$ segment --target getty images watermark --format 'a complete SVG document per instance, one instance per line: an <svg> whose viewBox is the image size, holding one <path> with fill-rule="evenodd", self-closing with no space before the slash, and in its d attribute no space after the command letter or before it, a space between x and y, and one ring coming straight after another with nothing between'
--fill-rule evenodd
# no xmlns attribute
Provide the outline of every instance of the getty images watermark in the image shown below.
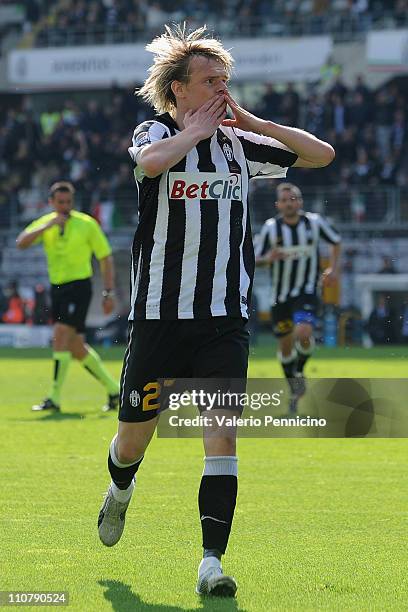
<svg viewBox="0 0 408 612"><path fill-rule="evenodd" d="M261 418L257 418L252 416L244 417L217 415L212 416L208 415L200 415L190 418L177 415L172 415L168 418L168 422L171 427L212 427L216 426L221 427L251 427L255 428L268 427L325 427L327 423L325 418L314 418L309 416L281 417L278 418L271 415L265 415Z"/></svg>
<svg viewBox="0 0 408 612"><path fill-rule="evenodd" d="M207 410L211 410L215 408L222 408L233 409L238 408L242 409L247 407L253 410L258 410L263 407L276 406L281 406L281 398L284 393L283 389L277 392L271 393L266 392L262 393L253 393L215 390L215 392L202 389L192 389L181 393L173 392L169 393L168 408L173 410L192 405L198 408L202 407Z"/></svg>
<svg viewBox="0 0 408 612"><path fill-rule="evenodd" d="M151 395L160 414L158 429L158 437L201 437L208 429L215 435L225 435L227 428L235 428L239 437L268 438L302 438L317 437L321 438L366 437L387 438L408 437L408 412L405 407L408 394L408 379L308 379L305 392L297 404L295 413L291 412L291 393L286 379L162 379L159 384L159 391ZM144 400L145 409L153 409L148 395Z"/></svg>
<svg viewBox="0 0 408 612"><path fill-rule="evenodd" d="M286 381L279 379L262 380L262 384L242 379L178 379L161 381L161 386L158 432L159 437L198 437L202 435L203 429L213 435L224 435L231 428L237 429L238 435L246 437L278 437L289 435L287 429L312 431L325 429L327 421L323 415L307 414L288 414L288 406L290 394ZM309 437L308 434L299 434L293 433L294 437ZM282 434L276 432L284 430L287 432ZM315 436L316 432L309 434Z"/></svg>
<svg viewBox="0 0 408 612"><path fill-rule="evenodd" d="M254 411L281 406L284 390L271 393L265 392L255 392L251 393L243 392L221 391L210 392L203 389L192 389L191 391L177 392L170 393L168 397L168 410L177 411L182 408L192 407L203 410L202 414L192 417L188 417L178 414L168 415L167 420L171 427L252 427L256 428L263 427L280 427L284 426L297 427L326 427L326 418L314 418L306 415L302 417L298 415L285 418L277 418L270 414L264 414L258 417L252 415L244 417L224 414L220 415L210 411L215 409L228 410L237 410L241 412L244 408Z"/></svg>

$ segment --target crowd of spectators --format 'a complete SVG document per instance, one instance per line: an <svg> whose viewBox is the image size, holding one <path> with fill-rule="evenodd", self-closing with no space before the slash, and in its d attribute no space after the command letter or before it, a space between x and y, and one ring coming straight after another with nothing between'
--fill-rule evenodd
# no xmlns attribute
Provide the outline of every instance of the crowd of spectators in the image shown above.
<svg viewBox="0 0 408 612"><path fill-rule="evenodd" d="M51 312L49 298L47 289L42 284L38 284L32 289L26 289L21 292L17 281L12 281L4 287L0 286L0 324L21 324L44 325L51 323Z"/></svg>
<svg viewBox="0 0 408 612"><path fill-rule="evenodd" d="M7 325L49 326L53 324L50 290L48 286L37 282L34 286L30 283L24 285L15 280L13 280L3 285L0 282L0 326ZM92 324L92 321L88 321L86 336L87 341L93 344L101 344L108 347L114 344L125 344L127 340L128 316L127 301L126 306L119 309L119 313L115 313L103 326Z"/></svg>
<svg viewBox="0 0 408 612"><path fill-rule="evenodd" d="M44 201L44 188L56 180L64 178L73 182L78 192L82 209L97 215L107 230L112 226L134 222L136 212L134 180L132 164L127 152L133 128L145 119L152 117L152 111L131 91L113 87L104 103L93 98L81 103L68 97L58 106L56 102L37 114L33 110L33 98L29 96L10 96L6 106L0 109L0 222L9 224L13 213L18 215L21 223L38 216ZM370 221L380 221L384 219L386 205L380 187L396 186L407 187L408 177L406 170L408 163L407 98L393 82L375 92L370 91L360 76L353 87L346 87L339 76L329 91L323 94L313 90L301 96L290 83L281 90L269 84L255 107L249 109L262 117L287 125L299 126L328 141L335 147L337 154L334 163L318 172L296 169L290 171L292 180L297 180L304 190L318 186L334 187L328 210L341 221L364 218L364 204L360 193L371 189ZM258 201L270 202L273 186L270 181L255 181L252 188ZM261 222L265 212L261 204L256 206L255 222ZM354 191L360 195L355 201L350 201ZM376 196L379 204L372 201Z"/></svg>
<svg viewBox="0 0 408 612"><path fill-rule="evenodd" d="M406 344L408 339L408 295L403 295L402 300L391 294L380 293L376 295L376 303L367 321L366 326L367 330L372 342L376 345L393 344Z"/></svg>
<svg viewBox="0 0 408 612"><path fill-rule="evenodd" d="M386 188L391 186L408 187L407 167L408 163L407 98L395 83L391 83L375 92L371 92L360 75L352 87L347 87L339 76L326 94L311 91L306 97L299 96L291 85L281 94L270 84L256 111L262 116L287 125L299 126L332 144L336 151L336 158L331 165L316 172L299 169L291 170L293 180L298 181L304 190L324 185L331 196L324 204L324 212L335 217L337 221L386 221L389 207L384 194ZM260 181L253 183L258 199L268 201L267 192L273 188L267 183ZM261 206L258 214L261 218L264 212Z"/></svg>
<svg viewBox="0 0 408 612"><path fill-rule="evenodd" d="M288 35L332 33L342 34L364 32L373 26L388 27L400 27L408 24L408 0L192 0L25 0L25 31L35 30L34 44L41 46L72 44L74 40L81 44L93 44L99 42L121 42L133 36L144 38L161 31L164 23L186 21L193 26L205 23L217 26L217 31L223 35L250 35L275 34Z"/></svg>
<svg viewBox="0 0 408 612"><path fill-rule="evenodd" d="M9 34L19 37L23 33L32 30L41 19L43 19L43 24L47 23L47 18L52 5L57 3L46 0L24 0L24 2L16 0L1 0L0 5L0 57L7 49L3 47L3 42Z"/></svg>
<svg viewBox="0 0 408 612"><path fill-rule="evenodd" d="M17 96L12 96L6 101L8 107L0 108L0 210L0 224L7 224L17 212L20 221L25 222L35 217L41 212L46 200L44 189L54 181L63 178L73 182L78 193L78 204L84 211L91 212L100 217L108 229L116 215L116 224L134 221L136 206L129 207L129 196L135 201L136 194L131 163L127 152L133 128L149 116L149 111L133 92L113 88L109 93L109 100L106 105L92 98L82 105L67 97L62 104L50 104L43 112L35 113L32 108L32 97L19 97L20 107L16 101Z"/></svg>

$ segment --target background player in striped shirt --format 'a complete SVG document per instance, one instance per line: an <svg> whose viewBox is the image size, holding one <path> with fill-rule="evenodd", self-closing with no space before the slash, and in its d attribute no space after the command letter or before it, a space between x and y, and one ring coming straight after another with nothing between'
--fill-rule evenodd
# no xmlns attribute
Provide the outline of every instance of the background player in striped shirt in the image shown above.
<svg viewBox="0 0 408 612"><path fill-rule="evenodd" d="M147 81L139 92L160 114L136 128L129 152L136 166L135 175L139 192L139 219L132 250L132 285L129 342L122 371L119 429L110 446L108 464L112 480L98 519L99 537L105 545L112 546L120 539L124 526L125 515L134 487L134 478L155 429L158 417L160 390L158 379L197 378L221 381L222 392L230 389L230 379L246 380L248 356L248 334L246 327L255 264L247 200L249 179L255 176L284 177L289 166L318 167L328 165L334 157L332 146L303 131L262 120L241 108L227 91L233 58L216 39L205 39L205 27L187 35L184 28L168 29L146 48L156 56ZM205 465L199 492L199 501L204 553L200 566L196 591L201 594L234 596L236 589L235 579L223 575L220 560L226 549L234 513L237 491L236 431L232 429L214 437L204 431ZM227 105L234 118L226 118ZM231 410L229 416L240 414L239 410Z"/></svg>
<svg viewBox="0 0 408 612"><path fill-rule="evenodd" d="M319 301L318 294L318 287L320 276L325 284L333 284L337 278L339 270L340 244L340 234L319 214L302 211L303 201L300 189L291 183L281 183L277 188L277 196L276 207L279 212L278 216L267 220L263 225L255 251L257 265L269 265L271 270L272 286L272 318L273 330L279 342L278 358L291 388L290 411L296 412L298 398L305 392L305 383L303 373L305 364L312 354L315 344L313 333ZM330 264L321 275L319 257L319 243L322 238L331 244Z"/></svg>

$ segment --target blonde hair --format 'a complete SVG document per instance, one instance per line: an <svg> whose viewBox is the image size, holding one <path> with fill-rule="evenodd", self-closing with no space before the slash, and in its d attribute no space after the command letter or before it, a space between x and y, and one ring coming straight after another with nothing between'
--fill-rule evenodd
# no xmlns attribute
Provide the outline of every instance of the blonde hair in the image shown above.
<svg viewBox="0 0 408 612"><path fill-rule="evenodd" d="M190 77L189 68L191 59L196 56L203 56L220 62L230 77L234 60L228 50L224 49L220 41L213 38L206 38L206 25L187 34L185 22L181 25L165 26L165 33L157 37L146 46L146 50L154 54L154 63L149 69L149 75L143 86L134 93L140 96L159 113L170 112L176 108L176 98L171 88L172 81L178 81L188 83Z"/></svg>
<svg viewBox="0 0 408 612"><path fill-rule="evenodd" d="M281 196L283 191L291 191L297 198L301 200L302 198L302 194L300 188L295 185L291 183L287 182L283 182L278 185L276 189L278 199Z"/></svg>

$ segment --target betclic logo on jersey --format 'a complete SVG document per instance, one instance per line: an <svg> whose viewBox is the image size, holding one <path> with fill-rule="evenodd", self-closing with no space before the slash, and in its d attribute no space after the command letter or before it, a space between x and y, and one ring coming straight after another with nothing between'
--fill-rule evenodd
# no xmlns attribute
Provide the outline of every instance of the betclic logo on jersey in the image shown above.
<svg viewBox="0 0 408 612"><path fill-rule="evenodd" d="M217 172L211 173L169 172L169 198L176 200L214 200L225 199L238 201L242 201L242 188L241 175L237 173L223 173Z"/></svg>

